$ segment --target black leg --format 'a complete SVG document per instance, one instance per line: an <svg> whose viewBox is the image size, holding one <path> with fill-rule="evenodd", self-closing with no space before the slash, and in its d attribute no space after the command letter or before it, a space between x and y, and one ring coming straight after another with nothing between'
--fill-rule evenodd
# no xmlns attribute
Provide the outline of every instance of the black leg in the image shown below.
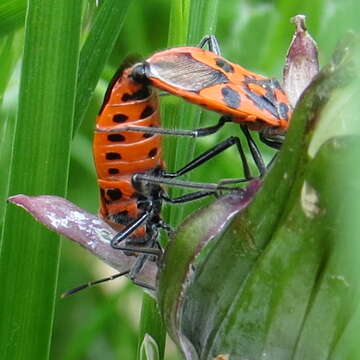
<svg viewBox="0 0 360 360"><path fill-rule="evenodd" d="M241 144L240 139L236 137L230 137L199 156L185 166L181 169L177 171L172 173L168 172L162 172L161 177L175 178L182 175L188 172L201 165L205 162L214 157L233 145L236 145L240 155L242 161L245 179L252 179L246 157L243 151Z"/></svg>
<svg viewBox="0 0 360 360"><path fill-rule="evenodd" d="M109 276L98 280L86 283L69 290L65 292L61 295L61 298L71 295L89 287L105 282L113 280L124 275L129 274L130 270L126 270L126 271Z"/></svg>
<svg viewBox="0 0 360 360"><path fill-rule="evenodd" d="M128 225L124 230L120 232L116 235L114 237L111 241L111 246L115 249L117 249L124 250L117 245L124 240L131 234L147 220L150 215L150 211L147 211L137 219L133 222Z"/></svg>
<svg viewBox="0 0 360 360"><path fill-rule="evenodd" d="M156 291L156 288L149 285L136 279L136 275L135 277L131 279L134 284L146 289L154 291Z"/></svg>
<svg viewBox="0 0 360 360"><path fill-rule="evenodd" d="M187 194L175 198L171 198L164 194L162 197L163 200L170 203L175 204L184 203L199 199L207 196L212 195L216 196L216 193L213 191L199 191Z"/></svg>
<svg viewBox="0 0 360 360"><path fill-rule="evenodd" d="M180 180L172 178L165 178L160 175L149 175L145 173L138 173L133 175L132 180L136 183L140 182L144 183L148 183L166 185L173 187L187 188L196 189L207 190L211 192L218 191L216 190L232 191L235 189L231 187L223 187L219 188L219 183L210 183L196 182ZM246 182L252 179L240 179L235 182Z"/></svg>
<svg viewBox="0 0 360 360"><path fill-rule="evenodd" d="M260 132L259 135L260 140L267 145L272 148L279 150L282 144L282 141L276 141L268 139L264 134Z"/></svg>
<svg viewBox="0 0 360 360"><path fill-rule="evenodd" d="M132 252L138 254L151 255L159 257L162 253L162 251L156 248L154 248L150 246L146 247L125 245L123 246L117 246L116 249L119 250L126 252Z"/></svg>
<svg viewBox="0 0 360 360"><path fill-rule="evenodd" d="M266 168L268 172L272 167L277 157L278 153L275 153L275 154L267 165Z"/></svg>
<svg viewBox="0 0 360 360"><path fill-rule="evenodd" d="M207 45L210 51L211 51L218 55L221 55L221 52L219 44L215 35L205 35L207 36L203 37L198 46L198 47L203 48Z"/></svg>
<svg viewBox="0 0 360 360"><path fill-rule="evenodd" d="M260 176L264 176L266 172L266 167L263 160L262 156L255 142L251 136L251 135L246 125L240 125L240 127L246 138L248 143L249 148L252 154L252 156L258 169L260 173Z"/></svg>
<svg viewBox="0 0 360 360"><path fill-rule="evenodd" d="M144 288L152 290L156 290L156 289L149 285L136 279L137 275L139 274L143 267L145 263L148 259L149 257L146 255L140 255L136 262L135 263L132 267L129 273L129 277L133 283Z"/></svg>

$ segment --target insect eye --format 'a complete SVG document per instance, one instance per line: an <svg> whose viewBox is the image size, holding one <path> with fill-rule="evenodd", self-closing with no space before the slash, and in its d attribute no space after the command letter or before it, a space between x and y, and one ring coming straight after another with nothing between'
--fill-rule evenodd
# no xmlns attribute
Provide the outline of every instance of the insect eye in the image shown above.
<svg viewBox="0 0 360 360"><path fill-rule="evenodd" d="M135 64L130 75L133 80L139 83L144 84L149 84L149 80L147 76L147 74L148 64L144 62L144 63Z"/></svg>

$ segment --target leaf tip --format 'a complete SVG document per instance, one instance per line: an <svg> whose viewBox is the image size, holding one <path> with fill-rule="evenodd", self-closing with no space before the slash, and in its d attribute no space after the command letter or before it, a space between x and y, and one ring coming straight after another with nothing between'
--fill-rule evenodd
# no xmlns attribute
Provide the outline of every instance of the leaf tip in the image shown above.
<svg viewBox="0 0 360 360"><path fill-rule="evenodd" d="M7 202L12 203L18 206L25 207L25 205L27 202L27 196L22 194L18 194L16 195L10 196L7 200Z"/></svg>
<svg viewBox="0 0 360 360"><path fill-rule="evenodd" d="M309 84L313 78L319 71L319 66L317 45L307 30L305 22L305 15L297 15L291 18L291 22L295 24L295 33L294 35L287 53L286 60L283 72L283 77L284 89L292 106L295 106L300 96L304 90Z"/></svg>

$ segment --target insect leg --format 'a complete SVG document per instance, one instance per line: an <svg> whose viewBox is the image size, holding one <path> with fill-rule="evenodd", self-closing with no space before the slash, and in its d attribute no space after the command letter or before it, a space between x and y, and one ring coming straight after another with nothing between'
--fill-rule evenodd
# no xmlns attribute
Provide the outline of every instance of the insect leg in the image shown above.
<svg viewBox="0 0 360 360"><path fill-rule="evenodd" d="M122 248L118 247L118 244L128 237L131 234L147 220L150 215L150 211L146 211L137 219L128 225L124 230L120 232L116 235L114 237L111 241L111 246L116 249L121 249L122 251Z"/></svg>
<svg viewBox="0 0 360 360"><path fill-rule="evenodd" d="M144 282L137 280L137 275L139 274L148 258L148 256L146 255L141 255L132 267L129 273L129 277L132 282L137 285L147 289L155 291L156 289L153 287L149 285Z"/></svg>
<svg viewBox="0 0 360 360"><path fill-rule="evenodd" d="M175 198L171 198L164 194L162 197L163 200L170 203L175 204L183 203L188 202L205 197L211 195L215 195L217 194L213 191L199 191L187 194Z"/></svg>
<svg viewBox="0 0 360 360"><path fill-rule="evenodd" d="M179 180L172 178L165 178L160 175L151 175L142 173L138 173L133 175L132 180L134 182L146 182L154 184L168 185L173 187L188 188L196 189L207 190L211 192L219 190L227 190L232 191L238 189L231 187L219 187L219 183L212 183L196 182ZM243 181L235 181L238 182L245 182L251 179L243 179Z"/></svg>
<svg viewBox="0 0 360 360"><path fill-rule="evenodd" d="M140 254L157 256L157 257L161 256L162 252L161 250L155 248L149 247L135 246L126 245L122 246L115 247L117 248L115 249L120 250L126 252L131 252Z"/></svg>
<svg viewBox="0 0 360 360"><path fill-rule="evenodd" d="M240 125L240 127L246 138L248 143L249 148L252 154L252 156L258 169L260 173L260 176L263 176L266 172L266 167L263 160L261 153L258 148L249 131L246 125Z"/></svg>
<svg viewBox="0 0 360 360"><path fill-rule="evenodd" d="M239 138L235 137L230 137L225 140L199 156L185 166L179 170L173 173L164 171L161 175L161 177L168 178L172 178L180 176L188 172L201 165L205 162L214 157L233 145L236 145L240 155L242 161L245 179L251 180L252 178L250 173L250 169Z"/></svg>
<svg viewBox="0 0 360 360"><path fill-rule="evenodd" d="M161 249L157 249L152 246L146 246L148 247L143 246L129 245L129 244L122 246L118 245L123 241L130 235L148 219L151 214L151 209L149 209L137 219L128 225L124 230L120 232L116 235L114 237L111 241L111 245L114 249L131 252L149 255L159 256L163 253Z"/></svg>
<svg viewBox="0 0 360 360"><path fill-rule="evenodd" d="M110 276L94 281L86 283L69 290L65 292L61 295L61 298L63 298L78 292L82 290L104 282L110 281L127 274L131 271L130 270L126 270L126 271L120 273L114 274Z"/></svg>
<svg viewBox="0 0 360 360"><path fill-rule="evenodd" d="M126 126L122 125L118 126L114 126L111 128L97 128L96 130L97 132L116 133L127 131L141 132L145 133L154 134L158 134L174 136L181 136L200 137L210 135L216 133L219 129L223 127L226 122L231 122L230 117L222 116L219 120L217 124L213 126L205 128L201 128L193 130L187 130L167 129L154 127L132 126Z"/></svg>
<svg viewBox="0 0 360 360"><path fill-rule="evenodd" d="M282 142L280 141L274 141L267 138L264 134L260 132L259 135L260 140L264 143L270 147L279 150L282 144Z"/></svg>
<svg viewBox="0 0 360 360"><path fill-rule="evenodd" d="M277 157L278 153L276 153L272 158L269 163L268 162L266 169L267 167L267 171L269 171L269 169L271 169Z"/></svg>
<svg viewBox="0 0 360 360"><path fill-rule="evenodd" d="M198 46L198 47L203 48L207 45L210 51L211 51L218 55L221 55L221 52L219 44L217 39L215 35L205 35L201 40Z"/></svg>
<svg viewBox="0 0 360 360"><path fill-rule="evenodd" d="M154 291L156 291L156 288L149 285L144 282L142 282L136 279L136 273L135 276L131 279L134 284L146 289Z"/></svg>

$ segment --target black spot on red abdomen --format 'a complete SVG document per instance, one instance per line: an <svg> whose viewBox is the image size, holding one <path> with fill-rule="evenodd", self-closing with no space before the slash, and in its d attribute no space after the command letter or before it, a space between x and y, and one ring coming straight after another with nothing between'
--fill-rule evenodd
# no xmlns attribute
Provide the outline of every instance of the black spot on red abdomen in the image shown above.
<svg viewBox="0 0 360 360"><path fill-rule="evenodd" d="M112 188L114 189L108 189L106 190L106 194L112 202L113 201L120 200L122 196L122 194L121 190L117 188Z"/></svg>
<svg viewBox="0 0 360 360"><path fill-rule="evenodd" d="M148 105L148 107L147 105L143 111L142 111L140 115L140 119L144 119L148 117L154 113L154 108L152 106Z"/></svg>
<svg viewBox="0 0 360 360"><path fill-rule="evenodd" d="M156 156L156 155L158 151L158 149L156 148L154 148L150 150L148 154L148 157L151 158L155 156Z"/></svg>
<svg viewBox="0 0 360 360"><path fill-rule="evenodd" d="M114 121L112 122L119 123L123 123L127 121L128 120L128 116L124 114L117 114L115 115L114 115L112 120Z"/></svg>
<svg viewBox="0 0 360 360"><path fill-rule="evenodd" d="M125 141L125 137L123 135L119 134L111 134L107 136L108 141L113 142L121 142Z"/></svg>
<svg viewBox="0 0 360 360"><path fill-rule="evenodd" d="M121 158L121 157L120 153L113 152L109 152L105 154L107 155L105 156L107 160L120 160Z"/></svg>
<svg viewBox="0 0 360 360"><path fill-rule="evenodd" d="M130 101L139 100L143 100L149 97L150 96L150 92L148 88L146 87L142 87L141 89L131 94L132 93L126 93L122 96L121 100L125 102Z"/></svg>
<svg viewBox="0 0 360 360"><path fill-rule="evenodd" d="M119 174L119 169L115 168L109 168L108 171L109 175L114 175Z"/></svg>

